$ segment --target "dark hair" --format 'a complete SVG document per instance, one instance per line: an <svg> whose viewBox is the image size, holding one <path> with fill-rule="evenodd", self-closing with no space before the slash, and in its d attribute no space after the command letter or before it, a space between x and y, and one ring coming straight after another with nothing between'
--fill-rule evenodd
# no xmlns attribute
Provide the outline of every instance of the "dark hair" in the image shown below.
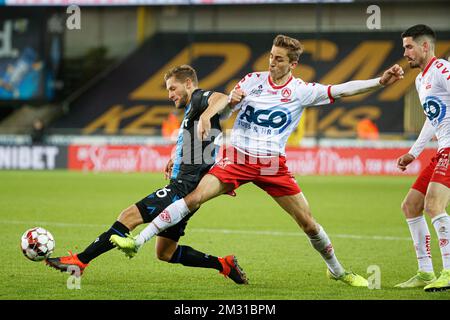
<svg viewBox="0 0 450 320"><path fill-rule="evenodd" d="M188 65L181 65L168 70L164 76L164 80L166 81L170 78L174 76L176 80L182 82L186 81L187 78L191 79L194 85L197 86L198 84L198 80L197 75L195 69Z"/></svg>
<svg viewBox="0 0 450 320"><path fill-rule="evenodd" d="M401 34L402 39L403 38L408 37L412 37L414 41L417 37L425 36L427 36L431 37L433 42L437 41L436 40L436 35L434 31L428 26L423 24L419 24L413 26L409 28Z"/></svg>
<svg viewBox="0 0 450 320"><path fill-rule="evenodd" d="M288 50L288 54L289 62L298 61L303 51L303 47L299 40L283 35L277 35L273 41L273 46L284 48Z"/></svg>

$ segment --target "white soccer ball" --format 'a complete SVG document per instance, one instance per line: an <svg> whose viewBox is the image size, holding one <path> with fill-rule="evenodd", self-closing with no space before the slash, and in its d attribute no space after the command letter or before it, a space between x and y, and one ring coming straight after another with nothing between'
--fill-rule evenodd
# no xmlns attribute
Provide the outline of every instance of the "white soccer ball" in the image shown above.
<svg viewBox="0 0 450 320"><path fill-rule="evenodd" d="M29 259L33 261L41 261L47 258L51 255L54 250L55 246L55 241L52 234L47 230L43 228L39 227L35 227L26 231L21 238L21 248L24 255Z"/></svg>

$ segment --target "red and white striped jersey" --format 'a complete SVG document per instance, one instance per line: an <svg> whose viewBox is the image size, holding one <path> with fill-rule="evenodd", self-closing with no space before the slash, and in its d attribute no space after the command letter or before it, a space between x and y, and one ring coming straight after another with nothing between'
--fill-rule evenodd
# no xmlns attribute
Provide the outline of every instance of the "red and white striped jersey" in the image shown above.
<svg viewBox="0 0 450 320"><path fill-rule="evenodd" d="M415 85L425 114L430 123L434 127L439 149L450 147L450 62L443 59L437 59L435 56L428 64L424 70L416 78Z"/></svg>
<svg viewBox="0 0 450 320"><path fill-rule="evenodd" d="M317 83L306 83L300 79L292 77L282 86L275 85L271 80L268 72L254 72L245 76L236 86L244 92L245 96L241 102L235 106L234 110L239 110L231 135L231 144L240 151L259 157L285 155L285 146L289 136L297 126L305 107L331 103L335 100L331 96L330 90L331 86L322 85Z"/></svg>

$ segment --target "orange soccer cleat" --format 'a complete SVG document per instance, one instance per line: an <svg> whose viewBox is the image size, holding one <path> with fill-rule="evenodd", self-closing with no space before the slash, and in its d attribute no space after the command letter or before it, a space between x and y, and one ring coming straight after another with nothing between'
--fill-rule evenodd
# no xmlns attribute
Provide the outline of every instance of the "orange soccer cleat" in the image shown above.
<svg viewBox="0 0 450 320"><path fill-rule="evenodd" d="M69 256L50 258L46 259L45 261L47 265L62 272L69 272L73 275L77 276L82 275L84 270L88 265L83 263L78 259L77 254L73 254L70 250L69 252Z"/></svg>
<svg viewBox="0 0 450 320"><path fill-rule="evenodd" d="M238 265L237 258L233 255L228 255L223 258L221 257L218 258L220 263L222 264L223 269L220 273L234 281L235 283L240 284L248 284L248 280L245 273L242 268Z"/></svg>

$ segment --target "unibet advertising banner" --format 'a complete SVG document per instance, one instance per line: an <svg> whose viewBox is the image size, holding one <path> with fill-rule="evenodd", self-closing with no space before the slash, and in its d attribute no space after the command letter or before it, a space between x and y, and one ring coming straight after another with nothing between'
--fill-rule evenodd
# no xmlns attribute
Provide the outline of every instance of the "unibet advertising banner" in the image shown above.
<svg viewBox="0 0 450 320"><path fill-rule="evenodd" d="M63 169L67 168L67 146L54 146L42 145L38 146L24 145L20 146L12 145L0 145L0 170L46 170Z"/></svg>

